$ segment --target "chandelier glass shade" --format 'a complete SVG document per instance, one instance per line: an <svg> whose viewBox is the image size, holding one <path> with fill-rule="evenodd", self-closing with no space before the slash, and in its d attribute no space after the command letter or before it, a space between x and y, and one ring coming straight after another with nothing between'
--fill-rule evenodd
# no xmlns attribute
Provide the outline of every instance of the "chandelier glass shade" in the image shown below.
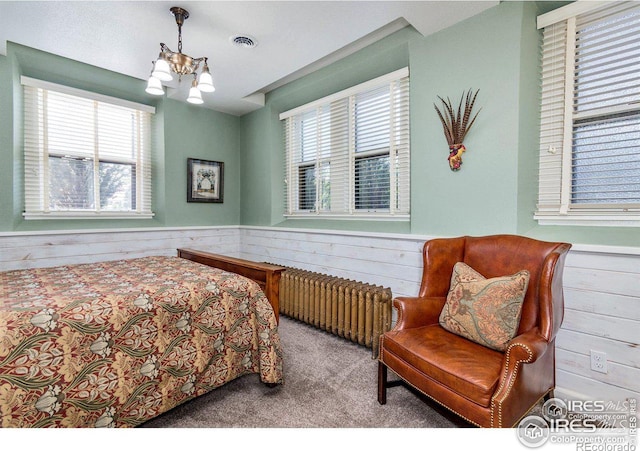
<svg viewBox="0 0 640 451"><path fill-rule="evenodd" d="M161 82L167 82L173 80L173 73L178 76L179 81L181 81L182 76L193 75L193 79L187 100L189 103L200 104L204 103L200 92L205 92L209 93L215 91L211 74L208 66L206 57L194 58L182 53L182 26L189 15L188 11L179 7L171 7L170 12L174 15L178 29L178 52L173 52L165 43L160 43L161 50L157 59L153 64L151 75L148 81L145 91L150 94L155 95L162 95L165 93ZM197 72L201 64L203 65L199 77Z"/></svg>
<svg viewBox="0 0 640 451"><path fill-rule="evenodd" d="M161 80L157 78L152 76L153 77L150 77L147 83L146 92L153 95L162 95L164 94L164 90L161 83Z"/></svg>
<svg viewBox="0 0 640 451"><path fill-rule="evenodd" d="M194 79L192 83L192 86L189 91L189 96L188 94L187 102L194 104L201 104L204 102L203 101L200 90L198 87L198 84L195 78Z"/></svg>

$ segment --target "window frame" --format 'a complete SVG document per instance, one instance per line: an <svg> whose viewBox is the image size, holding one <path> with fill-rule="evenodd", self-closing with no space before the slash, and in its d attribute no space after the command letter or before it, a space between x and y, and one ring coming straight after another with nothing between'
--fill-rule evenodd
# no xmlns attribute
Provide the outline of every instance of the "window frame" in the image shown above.
<svg viewBox="0 0 640 451"><path fill-rule="evenodd" d="M340 219L410 221L410 116L409 71L407 67L369 81L282 113L279 118L284 124L285 146L285 219ZM373 92L378 89L388 92L389 137L387 146L358 151L356 140L356 99L358 95ZM357 163L360 159L387 157L389 162L389 208L358 208L357 193ZM317 150L315 159L302 161L302 126L305 116L314 115L318 124L324 123L321 133L325 134L323 143L330 142L329 150ZM314 191L316 200L315 209L299 209L304 200L299 173L302 169L314 165L316 184L310 191ZM328 209L320 208L324 192L321 188L323 168L328 163L329 167L331 188L336 190L329 195ZM331 113L339 117L339 124L333 127ZM394 105L394 99L402 97L403 105ZM396 126L393 118L402 117ZM397 173L401 173L404 182L400 182ZM402 127L401 133L396 133L396 127ZM340 161L332 167L334 161ZM382 89L388 86L388 91Z"/></svg>
<svg viewBox="0 0 640 451"><path fill-rule="evenodd" d="M28 77L21 75L24 109L23 125L24 191L25 201L23 217L27 220L68 219L148 219L153 218L151 184L152 186L151 130L155 108L151 106ZM106 154L100 155L98 144L88 151L86 156L76 154L72 151L67 154L49 148L47 142L38 125L29 125L29 121L36 121L39 125L46 115L45 110L41 104L33 104L40 95L46 97L48 92L52 92L77 97L83 101L92 101L96 107L100 104L131 109L136 123L128 133L134 144L134 155L128 157ZM91 159L94 184L99 183L101 165L106 163L131 166L131 210L102 209L98 190L93 189L94 207L90 209L77 208L59 209L51 209L48 196L50 171L49 162L51 158L66 158L75 159ZM39 188L31 186L27 178L37 176ZM93 127L94 138L96 142L95 134L101 124L97 123ZM28 97L27 90L31 90Z"/></svg>
<svg viewBox="0 0 640 451"><path fill-rule="evenodd" d="M616 114L632 112L633 117L640 119L640 106L605 106L586 113L579 111L574 103L574 92L580 85L574 76L578 52L576 41L577 23L582 15L592 14L603 8L626 8L626 3L575 2L538 17L537 29L545 29L545 37L542 41L542 98L540 118L540 138L538 188L538 201L533 218L541 225L614 226L640 227L640 203L604 202L574 202L572 196L579 194L574 189L574 139L578 139L577 126L599 122L604 125L600 128L605 130L607 122L615 121Z"/></svg>

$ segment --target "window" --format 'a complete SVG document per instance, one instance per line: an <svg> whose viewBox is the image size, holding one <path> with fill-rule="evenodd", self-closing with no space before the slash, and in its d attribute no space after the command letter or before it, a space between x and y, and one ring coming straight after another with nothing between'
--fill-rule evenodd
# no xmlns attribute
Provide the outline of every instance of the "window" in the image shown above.
<svg viewBox="0 0 640 451"><path fill-rule="evenodd" d="M599 3L577 2L538 17L538 28L544 28L542 50L542 90L538 204L535 217L542 224L612 225L640 226L640 40L640 5L636 2L613 2L603 6Z"/></svg>
<svg viewBox="0 0 640 451"><path fill-rule="evenodd" d="M285 134L286 170L285 191L286 206L285 217L357 218L390 218L400 220L409 219L410 182L409 177L409 83L408 68L387 75L281 114L279 119L284 120Z"/></svg>
<svg viewBox="0 0 640 451"><path fill-rule="evenodd" d="M33 79L22 77L24 101L25 219L63 218L148 218L153 216L151 209L151 177L150 132L151 116L155 110L151 107Z"/></svg>

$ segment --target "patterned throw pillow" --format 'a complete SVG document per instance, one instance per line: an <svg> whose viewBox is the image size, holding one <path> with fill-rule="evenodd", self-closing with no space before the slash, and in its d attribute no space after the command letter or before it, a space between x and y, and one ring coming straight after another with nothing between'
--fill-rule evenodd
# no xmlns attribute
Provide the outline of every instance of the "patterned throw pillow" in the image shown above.
<svg viewBox="0 0 640 451"><path fill-rule="evenodd" d="M487 279L469 266L462 262L458 262L454 267L449 291L446 302L439 317L439 322L442 327L451 332L495 350L504 351L508 342L514 337L517 332L520 320L522 305L529 281L529 272L524 270L512 275Z"/></svg>

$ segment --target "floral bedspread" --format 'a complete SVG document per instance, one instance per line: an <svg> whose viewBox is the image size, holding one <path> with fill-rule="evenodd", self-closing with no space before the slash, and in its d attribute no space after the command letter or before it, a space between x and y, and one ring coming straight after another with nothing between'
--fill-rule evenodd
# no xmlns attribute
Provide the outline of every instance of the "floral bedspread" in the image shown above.
<svg viewBox="0 0 640 451"><path fill-rule="evenodd" d="M127 427L134 426L244 374L257 373L264 383L282 383L282 357L276 319L268 300L255 282L241 276L176 257L147 257L138 259L13 271L0 273L0 410L2 427Z"/></svg>

